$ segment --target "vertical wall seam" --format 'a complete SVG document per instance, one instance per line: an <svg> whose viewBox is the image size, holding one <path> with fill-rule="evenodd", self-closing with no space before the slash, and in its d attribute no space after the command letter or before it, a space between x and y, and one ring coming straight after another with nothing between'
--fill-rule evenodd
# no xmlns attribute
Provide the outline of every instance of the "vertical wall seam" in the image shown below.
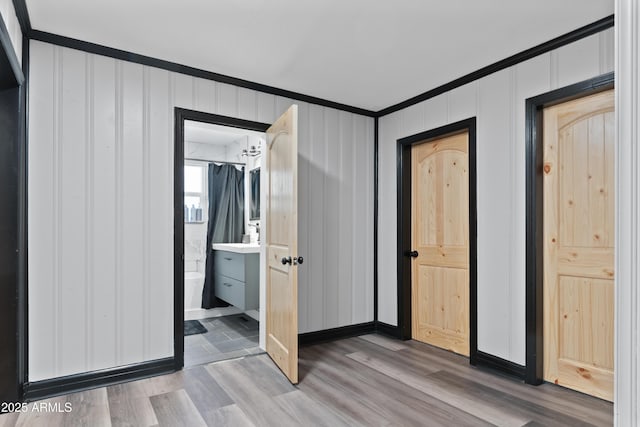
<svg viewBox="0 0 640 427"><path fill-rule="evenodd" d="M327 147L328 137L328 130L327 117L324 106L320 108L322 120L321 118L323 135L322 136L323 151L322 168L323 175L322 184L323 182L322 192L323 208L326 213L327 201L327 182L326 177L327 163L328 151ZM322 276L324 280L321 281L323 294L322 299L324 303L322 311L322 327L327 328L327 301L329 292L327 286L327 271L325 270ZM326 247L327 249L326 215L322 215L322 221L323 249L322 253L323 259L326 265L327 255Z"/></svg>
<svg viewBox="0 0 640 427"><path fill-rule="evenodd" d="M219 114L220 110L220 87L221 83L215 82L215 87L214 94L215 92L214 112L215 114ZM174 99L170 97L170 103L171 105L175 105L174 103Z"/></svg>
<svg viewBox="0 0 640 427"><path fill-rule="evenodd" d="M235 107L234 114L235 112L235 117L240 117L240 88L236 86L234 88Z"/></svg>
<svg viewBox="0 0 640 427"><path fill-rule="evenodd" d="M338 184L335 188L336 204L336 212L339 213L342 207L341 198L343 177L344 159L342 155L343 142L344 121L341 112L338 112L337 117L338 146L336 153L339 157L336 165L335 178ZM342 223L338 221L336 229L332 230L334 234L338 247L335 255L337 255L336 274L336 281L335 290L337 302L337 326L343 325L343 318L340 290L345 284L341 283L342 277L342 260L344 256L345 248L341 247L340 242L340 237L342 233ZM330 177L330 171L327 167L325 174ZM327 149L329 149L328 144L327 145Z"/></svg>
<svg viewBox="0 0 640 427"><path fill-rule="evenodd" d="M374 215L373 209L369 218L369 226L366 228L371 231L370 238L371 243L368 258L371 263L370 273L370 278L372 285L368 291L369 293L367 301L371 301L366 309L370 311L370 317L375 320L378 321L377 304L377 290L373 290L379 286L379 277L377 269L377 246L379 243L379 229L374 240L374 229L377 229L377 219L379 215L379 203L377 195L379 190L377 164L379 160L379 151L377 153L375 146L366 144L370 147L369 160L366 167L368 174L372 177L372 181L370 185L369 202L371 206L375 206L375 210L378 215ZM370 126L365 125L365 133L366 141L374 141L377 127L379 123L377 118L369 118ZM380 149L378 144L377 150Z"/></svg>
<svg viewBox="0 0 640 427"><path fill-rule="evenodd" d="M510 110L509 131L509 138L511 142L509 145L510 156L509 169L510 202L512 214L509 217L509 255L511 259L509 263L508 272L508 289L507 293L508 301L507 306L508 308L507 313L509 325L513 325L513 287L515 283L514 278L514 270L516 251L514 245L514 241L516 233L516 222L514 218L514 213L517 212L517 198L512 195L517 194L515 186L516 173L514 165L517 163L517 150L515 149L518 138L516 134L516 125L518 117L517 111L519 111L517 107L518 103L517 98L517 66L512 66L509 75L510 80L509 95ZM510 326L507 336L507 353L509 356L509 360L513 360L513 334Z"/></svg>
<svg viewBox="0 0 640 427"><path fill-rule="evenodd" d="M606 41L605 32L601 32L597 34L598 40L598 55L599 61L598 59L599 69L599 76L605 73L606 50L605 45L606 47Z"/></svg>
<svg viewBox="0 0 640 427"><path fill-rule="evenodd" d="M638 32L640 12L637 11L638 3L633 1L627 1L627 10L631 8L628 20L625 23L632 40L626 42L632 54L628 56L629 65L621 64L622 72L627 72L627 76L623 76L622 84L627 83L631 93L626 99L631 111L625 118L638 117L638 95L640 91L638 87L640 67L640 55L636 54L640 40ZM640 226L639 222L640 202L638 195L640 183L637 166L640 161L639 153L637 148L638 136L638 123L635 119L626 130L634 143L626 143L631 146L625 151L629 152L632 165L628 166L631 177L629 188L631 195L630 199L631 213L629 220L631 237L628 247L628 253L625 258L638 260L639 253L638 240ZM624 355L625 362L630 358L631 372L630 390L620 390L630 394L629 402L637 402L640 395L640 387L638 353L640 346L639 338L640 318L638 290L637 284L629 289L629 297L630 313L635 313L635 319L631 316L631 325L623 329L632 333L623 339L629 338L631 355ZM625 275L630 279L629 283L638 283L638 267L628 268ZM625 417L633 423L638 421L640 417L637 405L631 409L632 413ZM619 40L621 45L625 44L625 40ZM617 278L620 272L616 271Z"/></svg>
<svg viewBox="0 0 640 427"><path fill-rule="evenodd" d="M356 212L357 206L355 194L355 189L359 187L359 183L357 180L357 151L356 146L358 143L357 135L358 123L354 114L349 114L351 122L351 139L350 144L352 164L350 166L350 182L352 186L351 191L351 245L350 281L351 285L351 318L350 323L353 323L361 313L358 312L356 289L359 288L358 280L356 276L356 265L364 265L362 264L356 264L357 258L355 255L356 249L354 243L356 240L358 227L365 223L364 228L369 229L366 225L368 221L363 221L359 224L356 217ZM365 296L365 301L370 300L365 287ZM360 282L366 283L366 274ZM361 158L365 159L369 158L363 154ZM366 306L364 306L364 314L366 317ZM365 191L366 196L368 199L368 191ZM363 215L363 218L368 218L368 215ZM363 254L365 251L361 251Z"/></svg>
<svg viewBox="0 0 640 427"><path fill-rule="evenodd" d="M190 77L191 83L191 108L195 110L197 110L201 109L199 104L198 103L197 83L195 77Z"/></svg>
<svg viewBox="0 0 640 427"><path fill-rule="evenodd" d="M119 300L122 296L122 249L123 232L122 228L123 224L121 199L123 192L122 184L123 150L123 83L123 65L121 61L115 61L115 86L116 90L115 97L115 108L116 112L115 117L115 181L115 230L116 234L115 257L115 303L116 307L115 326L116 331L115 338L115 355L116 365L121 365L123 357L122 352L122 326L121 322L122 312L122 301Z"/></svg>
<svg viewBox="0 0 640 427"><path fill-rule="evenodd" d="M54 114L53 123L54 127L53 132L54 158L52 188L52 192L54 196L53 207L53 241L54 275L54 319L52 319L54 341L53 350L53 376L57 376L61 370L60 344L62 337L59 319L62 312L60 292L61 288L61 268L60 264L62 260L60 232L62 190L61 186L62 156L61 150L62 140L62 68L61 47L55 46L53 50L53 100Z"/></svg>
<svg viewBox="0 0 640 427"><path fill-rule="evenodd" d="M351 188L355 185L354 180L346 180L349 178L348 171L354 170L353 157L353 148L355 141L351 138L355 124L351 113L340 112L346 116L344 117L345 123L350 123L351 129L351 135L346 135L344 131L340 134L347 140L341 140L340 144L343 148L345 143L347 148L350 152L351 161L349 163L343 162L339 187L341 193L343 193L340 198L341 204L345 194L345 190L349 190L346 195L352 194ZM350 300L347 308L350 312L344 317L348 320L346 324L351 324L356 316L353 307L353 290L355 285L351 277L351 273L353 269L353 263L354 259L353 252L353 239L347 239L348 247L345 248L349 256L350 263L345 263L346 272L342 275L347 278L347 282L338 286L348 286ZM344 234L347 235L350 227L352 231L356 228L353 223L345 221L345 226ZM345 188L342 184L343 182L347 182L351 185ZM352 201L347 201L346 206L351 205L351 210L353 210L352 205ZM344 222L339 221L340 225Z"/></svg>
<svg viewBox="0 0 640 427"><path fill-rule="evenodd" d="M175 117L174 112L176 103L175 100L175 73L167 73L168 77L168 108L169 106L167 125L168 136L167 140L168 146L166 147L169 154L167 157L167 171L171 171L174 169L175 155L175 149L174 144L183 142L174 140ZM173 174L167 172L166 177L167 188L169 188L169 198L171 203L168 209L167 226L173 230L175 221L174 215L175 215L173 207L175 203L174 196L174 190L175 184ZM167 247L170 248L168 260L173 260L175 251L173 233L167 234ZM165 318L166 326L167 330L173 330L175 326L173 316L171 315ZM171 287L170 298L173 303L169 313L173 313L175 302L173 290L175 286L175 279L171 279ZM168 277L175 278L174 263L167 263L167 267L170 271ZM171 334L171 340L167 342L169 346L167 351L174 352L174 334ZM216 104L218 101L218 85L216 82ZM175 353L173 357L179 357Z"/></svg>
<svg viewBox="0 0 640 427"><path fill-rule="evenodd" d="M323 260L326 266L327 254L326 246L327 240L326 220L327 194L327 181L326 176L328 151L327 147L328 133L328 128L327 119L324 108L322 106L322 129L323 133L322 138L322 153L323 153L321 166L322 174L322 181L323 185L322 190L322 204L325 215L322 215L323 231L322 236L322 252ZM327 327L327 317L328 295L329 293L327 277L329 272L325 269L323 276L322 284L323 294L322 298L323 302L322 317L322 327L326 329Z"/></svg>
<svg viewBox="0 0 640 427"><path fill-rule="evenodd" d="M549 53L550 57L550 85L552 90L558 88L559 82L559 56L557 50L554 50Z"/></svg>
<svg viewBox="0 0 640 427"><path fill-rule="evenodd" d="M143 135L142 139L143 147L142 153L143 157L142 173L143 177L143 212L142 216L143 220L143 269L142 273L143 289L143 359L148 361L150 345L150 335L149 331L152 327L150 319L150 297L150 285L149 281L150 271L149 241L150 235L150 199L151 186L150 183L150 164L149 160L150 154L150 96L149 67L143 66L142 72L143 84ZM195 95L195 83L194 85L194 97Z"/></svg>
<svg viewBox="0 0 640 427"><path fill-rule="evenodd" d="M217 82L212 82L213 88L212 93L212 97L210 105L211 105L210 109L211 113L216 114L217 114L219 110L218 106L219 94L219 83Z"/></svg>
<svg viewBox="0 0 640 427"><path fill-rule="evenodd" d="M476 84L476 101L475 106L476 116L479 117L480 115L480 108L481 106L480 97L481 88L480 90L481 80L483 79L479 79ZM476 151L478 150L478 146L476 145ZM477 141L476 144L478 143L480 141Z"/></svg>
<svg viewBox="0 0 640 427"><path fill-rule="evenodd" d="M94 282L93 278L94 260L94 238L93 231L94 205L95 201L93 188L94 184L94 146L95 142L94 123L94 57L85 53L85 81L86 101L85 112L87 149L85 153L85 168L86 173L85 190L86 211L85 216L85 255L87 259L85 273L85 284L86 288L85 299L85 371L90 370L93 365L93 340L94 320L92 315L94 311L93 300L93 290Z"/></svg>
<svg viewBox="0 0 640 427"><path fill-rule="evenodd" d="M259 92L255 91L254 92L254 116L253 120L258 121L259 121L260 116L259 113Z"/></svg>
<svg viewBox="0 0 640 427"><path fill-rule="evenodd" d="M307 148L309 157L307 160L309 166L306 171L307 175L306 184L306 194L310 194L310 187L311 189L310 178L311 174L310 172L312 161L311 162L312 153L311 128L311 105L305 103L306 117L306 124L305 129L307 141ZM307 278L307 289L305 305L306 328L310 330L311 318L310 314L311 294L311 276L308 269L306 274ZM306 232L307 238L309 255L314 252L311 249L313 245L311 237L312 226L309 220ZM311 217L311 197L306 197L306 211L309 219ZM299 119L303 116L300 113ZM297 129L301 129L300 125Z"/></svg>
<svg viewBox="0 0 640 427"><path fill-rule="evenodd" d="M272 96L272 115L274 123L276 121L278 117L277 110L277 98L276 96ZM311 115L310 112L310 108L309 110L309 119Z"/></svg>

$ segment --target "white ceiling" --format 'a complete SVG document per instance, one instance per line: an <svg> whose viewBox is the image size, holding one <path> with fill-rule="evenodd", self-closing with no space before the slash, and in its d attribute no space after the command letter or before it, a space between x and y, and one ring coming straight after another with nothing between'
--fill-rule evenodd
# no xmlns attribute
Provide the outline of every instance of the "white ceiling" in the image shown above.
<svg viewBox="0 0 640 427"><path fill-rule="evenodd" d="M417 95L497 61L612 14L614 7L614 0L376 0L187 0L26 0L33 28L186 65L375 111Z"/></svg>
<svg viewBox="0 0 640 427"><path fill-rule="evenodd" d="M190 142L204 143L225 146L244 137L249 136L264 137L263 133L237 128L194 121L185 121L184 130L184 140Z"/></svg>

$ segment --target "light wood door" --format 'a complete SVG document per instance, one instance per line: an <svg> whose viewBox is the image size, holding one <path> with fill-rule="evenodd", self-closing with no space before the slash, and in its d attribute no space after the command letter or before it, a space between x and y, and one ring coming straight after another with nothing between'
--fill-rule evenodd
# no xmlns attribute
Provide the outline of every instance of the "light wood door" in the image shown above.
<svg viewBox="0 0 640 427"><path fill-rule="evenodd" d="M298 116L297 105L292 105L267 131L267 144L265 156L266 182L266 222L265 239L267 260L266 289L266 352L293 384L298 383L298 305L297 272L298 259L297 234L298 229L297 208L297 120Z"/></svg>
<svg viewBox="0 0 640 427"><path fill-rule="evenodd" d="M612 90L558 105L544 110L544 164L543 169L544 217L544 380L612 401L613 397L614 336L614 94Z"/></svg>
<svg viewBox="0 0 640 427"><path fill-rule="evenodd" d="M412 262L412 335L414 339L469 356L469 183L468 160L468 132L413 146L411 154L412 164L412 250L419 252Z"/></svg>

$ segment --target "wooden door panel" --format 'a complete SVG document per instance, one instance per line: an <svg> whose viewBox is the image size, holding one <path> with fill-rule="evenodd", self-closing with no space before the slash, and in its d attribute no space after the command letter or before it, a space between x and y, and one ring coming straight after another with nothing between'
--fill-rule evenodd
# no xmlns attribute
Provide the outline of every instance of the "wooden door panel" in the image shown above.
<svg viewBox="0 0 640 427"><path fill-rule="evenodd" d="M613 90L601 93L544 109L544 165L543 169L544 229L544 378L549 381L609 400L613 400L614 254L614 133Z"/></svg>
<svg viewBox="0 0 640 427"><path fill-rule="evenodd" d="M468 137L468 133L461 133L414 146L412 150L412 248L420 254L412 262L412 335L414 339L444 348L465 355L469 355L469 248Z"/></svg>
<svg viewBox="0 0 640 427"><path fill-rule="evenodd" d="M418 336L425 337L433 344L463 354L467 353L468 319L468 304L466 300L468 293L468 275L466 269L420 266L418 270L418 283L416 289L417 293L416 297L418 306L425 308L417 313L418 318L417 331Z"/></svg>
<svg viewBox="0 0 640 427"><path fill-rule="evenodd" d="M420 157L417 161L417 183L423 196L423 202L416 206L416 212L418 216L417 234L420 246L438 246L442 245L466 247L468 240L468 211L461 211L460 207L468 204L468 185L466 159L466 152L457 151L457 140L451 150L446 151L440 146L438 150L417 148L416 153Z"/></svg>
<svg viewBox="0 0 640 427"><path fill-rule="evenodd" d="M559 324L557 372L557 384L558 384L609 400L613 399L608 390L612 390L613 384L612 372L614 367L613 353L614 321L613 303L614 299L612 281L560 275L558 283L558 302Z"/></svg>
<svg viewBox="0 0 640 427"><path fill-rule="evenodd" d="M298 383L298 310L297 265L292 261L297 255L297 105L292 105L267 131L267 145L265 154L266 220L265 240L267 261L266 286L266 349L268 354L293 384ZM292 260L287 264L283 264L282 259Z"/></svg>
<svg viewBox="0 0 640 427"><path fill-rule="evenodd" d="M291 330L293 326L290 317L288 304L289 300L288 295L290 291L289 286L289 272L279 268L269 268L269 275L270 291L267 297L268 299L267 304L270 308L270 317L269 321L272 333L267 336L268 342L269 354L278 366L284 366L290 370L290 349L292 345L291 338L292 335Z"/></svg>
<svg viewBox="0 0 640 427"><path fill-rule="evenodd" d="M592 367L613 369L613 354L610 350L613 345L613 287L610 280L593 279L560 275L558 289L558 303L560 323L558 357L562 359L578 362L589 361Z"/></svg>
<svg viewBox="0 0 640 427"><path fill-rule="evenodd" d="M613 123L613 112L606 112L569 123L569 127L561 128L558 140L559 153L557 161L559 166L559 188L561 196L560 204L562 212L561 243L567 246L592 247L611 247L614 235L612 209L614 205L611 201L614 193L613 162L613 143L613 134L611 129L605 129Z"/></svg>

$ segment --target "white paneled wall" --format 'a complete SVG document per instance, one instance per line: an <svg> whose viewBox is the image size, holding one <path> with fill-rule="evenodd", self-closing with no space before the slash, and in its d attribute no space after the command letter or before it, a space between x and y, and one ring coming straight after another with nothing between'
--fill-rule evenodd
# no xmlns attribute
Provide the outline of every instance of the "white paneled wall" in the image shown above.
<svg viewBox="0 0 640 427"><path fill-rule="evenodd" d="M378 264L379 284L378 317L380 321L397 326L396 199L397 195L396 170L396 153L397 139L474 116L477 118L478 326L478 346L481 351L521 364L525 363L525 99L611 71L614 66L613 28L529 60L418 104L379 119L379 224Z"/></svg>
<svg viewBox="0 0 640 427"><path fill-rule="evenodd" d="M182 107L271 124L293 101L284 98L47 44L31 41L29 185L29 381L33 381L171 356L173 351L173 107ZM299 102L299 251L306 261L299 271L299 297L300 333L373 321L373 119Z"/></svg>
<svg viewBox="0 0 640 427"><path fill-rule="evenodd" d="M4 22L8 32L18 60L21 65L22 62L22 31L16 15L14 5L12 0L0 0L0 15Z"/></svg>

